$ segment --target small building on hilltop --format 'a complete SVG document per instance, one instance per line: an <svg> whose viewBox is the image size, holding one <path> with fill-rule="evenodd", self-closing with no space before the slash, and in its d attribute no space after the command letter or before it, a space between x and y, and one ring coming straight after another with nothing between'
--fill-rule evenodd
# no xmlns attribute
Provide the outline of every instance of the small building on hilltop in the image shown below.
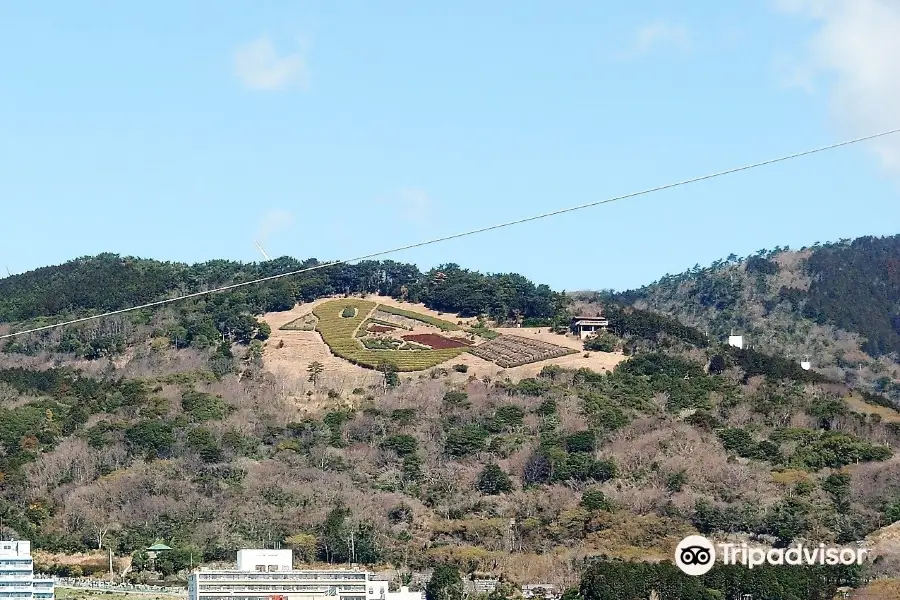
<svg viewBox="0 0 900 600"><path fill-rule="evenodd" d="M581 339L585 339L590 336L601 331L606 331L609 325L609 321L603 316L578 316L572 317L571 324L571 331Z"/></svg>

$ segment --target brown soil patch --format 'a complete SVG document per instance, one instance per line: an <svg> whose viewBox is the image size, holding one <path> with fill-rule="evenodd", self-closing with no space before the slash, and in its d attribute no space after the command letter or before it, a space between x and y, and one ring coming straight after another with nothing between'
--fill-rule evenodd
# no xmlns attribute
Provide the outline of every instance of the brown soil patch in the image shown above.
<svg viewBox="0 0 900 600"><path fill-rule="evenodd" d="M470 345L466 341L448 338L438 334L424 333L426 334L410 334L402 335L401 338L405 340L410 341L429 346L434 349L442 349L466 347Z"/></svg>

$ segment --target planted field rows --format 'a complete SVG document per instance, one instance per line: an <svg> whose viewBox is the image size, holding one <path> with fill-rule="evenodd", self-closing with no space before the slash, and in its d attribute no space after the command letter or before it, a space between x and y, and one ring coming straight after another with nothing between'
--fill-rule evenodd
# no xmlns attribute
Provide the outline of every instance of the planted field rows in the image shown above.
<svg viewBox="0 0 900 600"><path fill-rule="evenodd" d="M406 310L384 304L378 306L378 311L390 315L395 315L437 327L445 331L456 331L461 328L457 325L445 320L411 311Z"/></svg>
<svg viewBox="0 0 900 600"><path fill-rule="evenodd" d="M355 335L356 331L376 306L376 303L359 299L341 299L321 303L313 309L313 313L318 319L316 329L334 354L357 365L374 368L384 361L390 362L401 372L425 370L458 356L465 348L457 348L417 350L373 350L364 348ZM342 317L346 307L356 308L355 315L351 317ZM379 309L387 308L382 305Z"/></svg>
<svg viewBox="0 0 900 600"><path fill-rule="evenodd" d="M556 358L579 352L577 350L566 348L542 341L511 335L502 335L495 339L478 346L469 348L468 352L483 359L496 363L500 367L509 368L549 359Z"/></svg>

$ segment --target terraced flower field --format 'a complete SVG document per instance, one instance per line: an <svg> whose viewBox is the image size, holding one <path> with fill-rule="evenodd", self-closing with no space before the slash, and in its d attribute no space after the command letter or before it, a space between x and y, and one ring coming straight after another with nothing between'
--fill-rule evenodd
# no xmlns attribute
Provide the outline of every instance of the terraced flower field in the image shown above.
<svg viewBox="0 0 900 600"><path fill-rule="evenodd" d="M360 299L347 298L323 302L312 310L317 319L316 329L334 354L357 365L374 368L383 361L391 362L401 372L425 370L456 357L466 349L457 348L418 350L376 350L366 349L356 337L357 330L366 320L377 305L373 302ZM355 315L351 317L342 316L348 306L356 309ZM402 312L424 317L410 311ZM379 309L384 310L383 304Z"/></svg>
<svg viewBox="0 0 900 600"><path fill-rule="evenodd" d="M467 349L470 353L483 359L493 362L503 368L509 368L549 359L556 358L580 352L579 351L538 340L511 335L502 335L479 346Z"/></svg>
<svg viewBox="0 0 900 600"><path fill-rule="evenodd" d="M405 340L427 345L434 349L463 348L470 346L470 343L461 339L452 339L436 334L407 334L400 337Z"/></svg>
<svg viewBox="0 0 900 600"><path fill-rule="evenodd" d="M383 304L378 306L378 311L384 313L401 317L436 327L444 331L457 331L461 328L459 326L446 320L399 308Z"/></svg>

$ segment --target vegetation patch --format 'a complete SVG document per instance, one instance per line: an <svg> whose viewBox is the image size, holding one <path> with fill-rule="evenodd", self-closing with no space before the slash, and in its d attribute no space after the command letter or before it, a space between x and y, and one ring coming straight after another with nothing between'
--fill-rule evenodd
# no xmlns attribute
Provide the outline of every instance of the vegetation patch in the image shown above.
<svg viewBox="0 0 900 600"><path fill-rule="evenodd" d="M478 336L488 340L493 340L500 336L499 332L493 330L483 326L475 326L477 327L472 327L466 330L467 332Z"/></svg>
<svg viewBox="0 0 900 600"><path fill-rule="evenodd" d="M318 319L317 329L326 343L334 354L357 365L369 368L379 368L379 365L392 365L397 371L406 372L424 370L456 357L464 350L460 348L454 348L435 350L375 350L364 347L354 335L376 303L359 299L343 299L324 302L314 308L313 312ZM348 306L355 308L355 316L349 318L341 316Z"/></svg>
<svg viewBox="0 0 900 600"><path fill-rule="evenodd" d="M448 321L427 315L387 305L379 305L378 310L386 313L400 316L434 326L446 331L458 331L460 327Z"/></svg>

